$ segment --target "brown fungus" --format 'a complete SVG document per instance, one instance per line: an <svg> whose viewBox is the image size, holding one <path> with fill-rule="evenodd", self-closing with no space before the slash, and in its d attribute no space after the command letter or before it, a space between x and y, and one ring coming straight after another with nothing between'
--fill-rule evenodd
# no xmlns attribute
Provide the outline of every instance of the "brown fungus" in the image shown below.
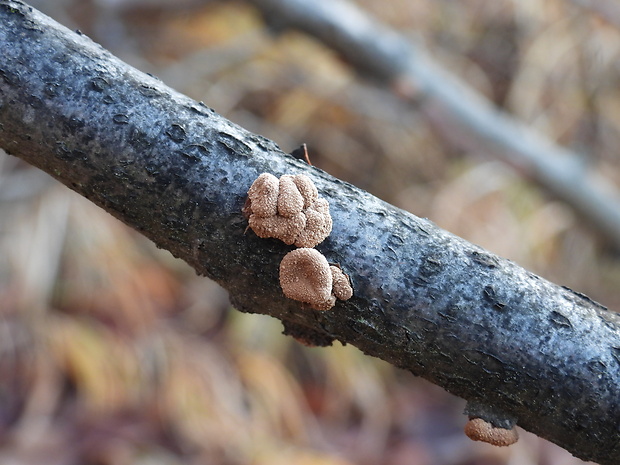
<svg viewBox="0 0 620 465"><path fill-rule="evenodd" d="M249 225L256 235L262 238L277 238L289 245L294 243L299 235L304 229L306 225L306 217L300 213L292 217L284 217L278 215L266 218L262 218L255 215L250 215L249 221Z"/></svg>
<svg viewBox="0 0 620 465"><path fill-rule="evenodd" d="M299 247L313 247L321 242L330 234L332 227L332 220L329 211L329 206L326 200L322 198L318 198L312 205L303 211L306 218L306 227L300 232L295 241L295 245Z"/></svg>
<svg viewBox="0 0 620 465"><path fill-rule="evenodd" d="M304 175L284 175L279 179L269 173L263 173L254 182L248 192L248 200L244 208L244 212L248 217L250 228L261 238L277 238L290 245L293 244L298 247L313 247L320 243L330 234L332 227L332 221L329 211L329 205L325 199L319 197L317 189L311 179Z"/></svg>
<svg viewBox="0 0 620 465"><path fill-rule="evenodd" d="M351 298L352 290L346 276L338 267L330 266L325 257L315 249L309 248L299 248L286 254L280 265L280 283L284 294L288 298L310 304L315 310L329 310L334 306L337 297ZM334 276L337 276L337 283L334 282ZM333 268L339 270L334 273Z"/></svg>
<svg viewBox="0 0 620 465"><path fill-rule="evenodd" d="M343 272L339 266L330 265L330 270L332 274L332 292L334 296L338 299L343 300L347 300L351 298L353 294L353 290L350 283L349 277Z"/></svg>
<svg viewBox="0 0 620 465"><path fill-rule="evenodd" d="M326 258L317 250L309 248L299 248L286 254L280 263L280 283L285 296L292 299L307 303L314 307L323 309L331 299L332 281L332 275Z"/></svg>
<svg viewBox="0 0 620 465"><path fill-rule="evenodd" d="M466 435L472 440L485 442L497 446L508 446L517 442L519 437L516 428L509 429L497 427L493 425L489 422L480 418L470 418L464 429Z"/></svg>
<svg viewBox="0 0 620 465"><path fill-rule="evenodd" d="M280 177L279 184L279 188L277 206L277 213L281 216L288 217L292 217L302 212L304 206L305 200L294 181L294 176L290 175L284 175Z"/></svg>
<svg viewBox="0 0 620 465"><path fill-rule="evenodd" d="M298 175L296 176L292 176L294 182L297 188L301 194L304 200L304 208L308 208L319 198L317 189L312 180L308 177L304 175Z"/></svg>
<svg viewBox="0 0 620 465"><path fill-rule="evenodd" d="M267 173L263 173L252 184L248 192L248 197L250 201L251 213L261 218L267 218L277 215L277 204L279 188L279 180L274 175Z"/></svg>

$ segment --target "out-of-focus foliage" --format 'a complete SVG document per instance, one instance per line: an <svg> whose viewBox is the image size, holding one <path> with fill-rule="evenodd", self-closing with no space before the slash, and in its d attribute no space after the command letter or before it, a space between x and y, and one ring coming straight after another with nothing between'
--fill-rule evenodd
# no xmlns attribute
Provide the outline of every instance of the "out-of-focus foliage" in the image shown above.
<svg viewBox="0 0 620 465"><path fill-rule="evenodd" d="M557 448L524 432L518 444L504 450L470 442L463 434L463 401L349 347L306 349L282 334L279 321L232 311L222 290L83 199L8 156L0 160L0 464L93 465L259 464L344 465L350 464L421 465L573 465L581 463ZM71 28L78 28L122 58L252 130L272 138L288 151L307 142L313 164L551 279L587 293L611 307L620 308L620 263L572 212L484 153L462 152L456 133L452 141L441 139L433 127L388 91L362 80L332 52L299 33L268 30L256 12L244 2L129 0L46 0L34 4ZM555 140L583 154L583 163L593 165L616 183L620 182L620 66L620 33L601 18L564 1L359 1L360 5L405 34L424 43L438 60L496 102Z"/></svg>

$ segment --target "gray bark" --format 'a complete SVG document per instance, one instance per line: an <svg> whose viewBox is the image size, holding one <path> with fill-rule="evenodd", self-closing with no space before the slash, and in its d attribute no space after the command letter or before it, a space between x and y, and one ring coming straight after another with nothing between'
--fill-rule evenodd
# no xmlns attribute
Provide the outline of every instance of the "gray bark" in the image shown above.
<svg viewBox="0 0 620 465"><path fill-rule="evenodd" d="M82 35L66 29L19 1L0 0L0 147L42 169L183 260L227 289L237 310L267 314L282 320L286 332L327 346L334 338L425 378L503 418L516 419L518 425L561 446L581 458L609 465L620 463L620 317L582 295L553 284L434 226L430 221L413 216L280 151L273 142L242 129L209 109L120 61ZM249 230L241 212L250 183L261 173L309 175L329 202L334 224L332 235L317 248L352 277L355 297L321 313L282 296L278 282L278 264L290 247L276 240L260 239Z"/></svg>

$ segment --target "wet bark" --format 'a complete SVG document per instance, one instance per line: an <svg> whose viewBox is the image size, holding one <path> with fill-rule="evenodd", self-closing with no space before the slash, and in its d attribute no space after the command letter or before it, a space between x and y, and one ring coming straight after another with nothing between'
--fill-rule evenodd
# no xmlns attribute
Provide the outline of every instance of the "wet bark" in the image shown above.
<svg viewBox="0 0 620 465"><path fill-rule="evenodd" d="M267 314L282 320L286 332L324 346L336 339L436 383L451 392L504 417L517 420L518 425L556 443L581 458L607 465L620 463L620 317L582 295L553 284L436 227L430 222L398 209L283 152L271 141L240 128L205 106L166 87L163 83L126 65L81 34L66 29L19 1L0 0L0 47L4 55L0 63L0 147L42 169L186 262L227 289L237 310ZM321 195L329 201L335 228L328 239L316 248L351 276L355 297L321 313L283 297L278 282L278 264L290 247L276 240L258 238L249 230L241 212L249 185L261 172L306 174L314 180Z"/></svg>

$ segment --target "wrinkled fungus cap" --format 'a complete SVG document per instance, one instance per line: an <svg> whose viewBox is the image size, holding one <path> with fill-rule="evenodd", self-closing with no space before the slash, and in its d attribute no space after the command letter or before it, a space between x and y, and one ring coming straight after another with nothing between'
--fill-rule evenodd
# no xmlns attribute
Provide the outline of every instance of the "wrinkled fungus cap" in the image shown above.
<svg viewBox="0 0 620 465"><path fill-rule="evenodd" d="M519 437L516 428L508 429L496 427L490 423L480 418L471 418L465 426L465 433L471 440L485 442L497 446L508 446L517 442Z"/></svg>
<svg viewBox="0 0 620 465"><path fill-rule="evenodd" d="M299 248L286 254L280 265L280 283L285 296L291 299L307 303L317 309L326 310L333 306L332 285L332 274L326 258L317 250L310 248Z"/></svg>
<svg viewBox="0 0 620 465"><path fill-rule="evenodd" d="M332 292L335 297L341 300L347 300L351 298L353 294L353 290L348 277L338 266L330 265L330 270L332 274Z"/></svg>
<svg viewBox="0 0 620 465"><path fill-rule="evenodd" d="M306 217L301 213L289 218L277 215L266 218L262 218L252 214L249 219L249 225L258 237L265 238L277 238L289 245L295 243L299 235L303 232L306 225Z"/></svg>
<svg viewBox="0 0 620 465"><path fill-rule="evenodd" d="M280 284L286 297L310 304L315 310L330 310L335 304L337 299L346 300L352 297L353 291L348 277L338 266L330 265L322 254L313 248L300 248L287 253L280 264Z"/></svg>
<svg viewBox="0 0 620 465"><path fill-rule="evenodd" d="M279 181L274 175L267 173L262 173L253 183L250 188L248 194L251 204L250 203L251 212L258 217L265 218L277 215L277 204L279 188Z"/></svg>
<svg viewBox="0 0 620 465"><path fill-rule="evenodd" d="M332 229L332 220L329 211L329 206L326 200L322 198L319 198L309 206L304 212L306 219L306 227L300 232L295 241L295 245L299 247L314 247L325 239L330 233Z"/></svg>
<svg viewBox="0 0 620 465"><path fill-rule="evenodd" d="M305 201L302 195L294 181L294 176L290 175L282 175L279 181L279 189L277 205L277 213L282 216L287 217L291 217L302 212Z"/></svg>
<svg viewBox="0 0 620 465"><path fill-rule="evenodd" d="M279 179L269 173L263 173L254 182L248 192L248 203L243 212L249 214L249 227L261 238L277 238L290 245L294 244L298 247L313 247L320 243L330 234L332 227L332 221L329 211L329 203L324 199L319 197L316 187L310 178L304 175L284 175Z"/></svg>
<svg viewBox="0 0 620 465"><path fill-rule="evenodd" d="M304 208L309 208L318 198L318 191L312 180L308 177L304 175L297 175L293 177L293 181L304 199Z"/></svg>

